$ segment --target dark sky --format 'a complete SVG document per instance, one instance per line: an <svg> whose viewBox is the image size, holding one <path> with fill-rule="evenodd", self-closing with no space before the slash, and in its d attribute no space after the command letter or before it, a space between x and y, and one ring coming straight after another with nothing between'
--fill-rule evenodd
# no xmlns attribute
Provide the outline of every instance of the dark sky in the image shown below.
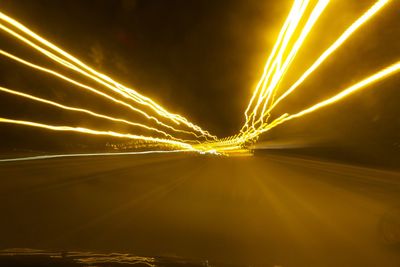
<svg viewBox="0 0 400 267"><path fill-rule="evenodd" d="M290 8L292 1L229 0L93 0L89 1L73 0L64 1L54 0L2 0L0 6L2 11L16 18L74 55L126 85L131 86L165 106L169 110L183 115L219 137L237 133L243 122L243 113L282 23ZM377 138L395 147L400 146L399 135L399 78L392 78L340 104L304 119L280 127L265 138L284 142L302 139L306 142L360 142L363 137L375 143ZM286 112L295 112L335 93L366 75L394 62L400 57L400 32L399 9L394 8L397 3L393 3L369 23L329 60L291 97L277 110L276 115ZM343 1L331 3L294 63L282 86L289 86L340 34L375 1ZM80 100L101 110L106 109L120 115L124 113L115 107L107 107L99 100L74 92L52 81L40 84L46 78L21 71L15 64L2 60L0 66L1 83L12 88L16 87L32 93L39 91L54 98L78 104ZM45 111L35 114L25 105L20 106L7 98L1 111L10 115L41 119L51 113ZM29 50L25 51L4 35L0 35L2 47L33 59L40 58ZM67 114L59 114L49 120L69 119ZM40 62L47 62L43 57ZM3 100L7 96L0 95Z"/></svg>

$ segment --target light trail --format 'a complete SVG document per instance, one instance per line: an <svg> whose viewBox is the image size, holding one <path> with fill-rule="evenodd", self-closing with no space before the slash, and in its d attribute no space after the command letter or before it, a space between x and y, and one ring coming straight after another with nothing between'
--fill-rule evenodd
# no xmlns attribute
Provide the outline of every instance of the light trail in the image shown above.
<svg viewBox="0 0 400 267"><path fill-rule="evenodd" d="M14 158L0 159L0 162L9 162L28 161L35 160L52 159L56 158L77 157L88 157L109 156L115 156L134 155L155 154L162 154L177 153L188 152L188 150L159 150L155 151L150 151L128 152L120 152L98 153L84 153L68 154L46 155L35 156L25 157Z"/></svg>
<svg viewBox="0 0 400 267"><path fill-rule="evenodd" d="M290 40L291 41L299 25L302 18L306 11L310 1L308 0L304 0L300 8L297 13L295 13L289 25L288 30L285 34L285 36L277 56L276 56L267 76L263 83L261 91L256 104L254 108L250 117L252 117L252 128L254 128L254 124L258 111L258 109L262 102L265 95L270 93L269 90L271 89L269 85L276 80L277 75L280 71L282 64L283 57L288 48L291 44Z"/></svg>
<svg viewBox="0 0 400 267"><path fill-rule="evenodd" d="M285 35L288 26L291 21L294 14L298 9L301 2L302 1L296 0L293 5L291 10L279 34L276 42L264 68L264 71L261 78L257 84L257 85L254 91L247 107L245 111L246 122L249 121L249 117L248 112L249 112L254 100L258 94L262 84L264 80L265 80L270 68L270 66L281 43ZM244 125L247 126L247 124Z"/></svg>
<svg viewBox="0 0 400 267"><path fill-rule="evenodd" d="M129 121L124 119L118 118L113 117L102 114L86 109L64 105L57 102L38 97L30 94L24 93L10 89L0 86L0 92L4 92L10 94L18 96L38 102L53 106L62 109L72 111L83 113L96 117L104 119L111 121L118 122L142 128L150 131L154 131L158 133L162 134L166 137L170 138L173 140L187 143L188 142L197 142L192 140L185 140L174 137L173 136L155 128L142 124Z"/></svg>
<svg viewBox="0 0 400 267"><path fill-rule="evenodd" d="M256 104L251 114L246 116L245 126L241 129L248 129L250 121L248 118L251 117L251 128L255 131L257 123L263 123L266 106L269 102L272 95L274 95L278 85L287 71L290 65L297 54L303 43L317 21L318 19L329 3L329 0L324 1L318 1L310 15L308 16L307 20L302 28L299 36L293 45L289 45L291 40L297 29L308 4L308 2L304 2L302 8L290 24L290 29L287 33L286 31L283 43L273 64L263 82L263 85ZM256 120L260 106L263 106L259 118ZM287 54L285 58L283 56Z"/></svg>
<svg viewBox="0 0 400 267"><path fill-rule="evenodd" d="M108 95L93 88L82 84L69 78L64 76L54 71L46 69L34 64L26 64L30 62L28 62L19 58L19 62L27 65L31 67L37 66L35 68L40 70L45 71L63 79L74 83L75 84L80 86L100 95L104 96ZM124 105L137 112L141 114L147 118L153 120L158 124L177 132L180 132L193 135L197 138L202 137L192 132L183 130L179 130L173 127L162 122L153 116L148 115L147 113L140 109L134 107L130 105L125 102L118 100L117 102ZM47 54L49 53L42 49L16 33L6 28L0 23L0 28L22 39L31 44L43 53ZM7 53L3 53L6 51L2 51L2 54L7 56L15 60L18 58L16 56L10 57L11 54ZM123 96L128 97L125 93ZM115 99L116 98L110 97L106 98L111 98ZM116 91L111 87L115 93ZM207 136L204 137L207 138Z"/></svg>
<svg viewBox="0 0 400 267"><path fill-rule="evenodd" d="M293 25L295 16L300 12L300 8L304 1L295 1L289 14L278 36L277 42L275 44L264 68L264 73L259 81L245 112L246 121L243 128L248 129L248 124L250 120L253 113L249 114L248 113L254 101L258 102L261 93L260 90L265 87L264 84L271 74L276 65L276 53L280 54L281 48L287 45L287 37L290 33L289 26ZM290 29L294 29L291 26ZM259 98L256 100L256 96Z"/></svg>
<svg viewBox="0 0 400 267"><path fill-rule="evenodd" d="M39 128L54 131L73 132L101 136L107 136L119 138L123 138L136 140L147 141L168 145L172 147L180 147L187 150L192 151L196 150L189 144L172 140L150 137L139 135L128 134L111 131L102 131L90 129L82 127L61 126L51 125L36 122L20 120L16 120L7 118L0 118L0 123L5 123L12 124L21 125Z"/></svg>
<svg viewBox="0 0 400 267"><path fill-rule="evenodd" d="M46 47L47 47L71 61L67 62L46 49L35 44L9 28L0 24L0 28L7 32L26 44L34 48L57 62L90 78L125 97L130 99L138 103L149 107L159 115L165 118L169 119L178 124L182 123L205 136L216 139L216 137L203 130L198 126L193 124L183 117L179 115L170 113L152 100L151 99L140 94L136 91L120 84L104 74L96 71L79 60L30 30L19 22L0 12L0 19L6 22Z"/></svg>
<svg viewBox="0 0 400 267"><path fill-rule="evenodd" d="M220 142L204 144L207 149L211 149L213 148L217 151L229 155L229 150L232 149L233 151L237 150L250 140L256 139L261 135L282 124L291 120L302 117L313 112L317 111L322 108L336 103L350 96L355 93L366 89L370 86L374 84L399 72L400 72L400 61L399 61L375 73L352 85L343 90L339 93L314 105L294 114L285 113L270 123L266 123L256 130L247 132L245 135L241 135L231 140Z"/></svg>
<svg viewBox="0 0 400 267"><path fill-rule="evenodd" d="M65 67L78 73L117 94L129 102L131 101L140 107L133 106L106 93L75 80L53 70L38 65L1 50L0 54L12 60L34 69L54 76L105 98L111 102L124 106L140 114L162 126L172 131L190 134L198 138L205 138L203 142L191 145L189 140L180 139L162 130L139 123L98 113L87 109L69 106L53 101L6 88L0 86L0 91L15 95L70 111L79 112L104 119L139 127L161 134L170 139L166 139L111 131L102 131L79 127L50 125L36 122L4 118L0 118L0 123L5 123L21 125L56 131L74 132L83 134L107 136L152 142L165 145L176 151L190 151L206 154L230 155L239 154L249 155L250 151L246 147L257 141L260 135L286 122L306 115L338 102L363 89L400 71L400 61L356 83L333 96L294 114L285 113L268 124L269 115L277 105L294 91L360 28L386 6L391 0L379 0L345 30L317 59L300 77L300 78L276 99L277 92L284 77L321 15L329 4L330 0L320 0L311 6L311 0L294 0L294 3L279 33L273 48L264 68L263 74L258 82L245 111L245 123L238 134L220 139L190 122L185 118L179 115L171 113L149 98L132 89L120 84L104 74L98 72L66 52L30 30L22 24L0 12L0 29L6 32L25 44ZM103 153L53 155L37 156L43 158L93 155L157 153L161 151L148 151L142 152ZM188 127L191 131L175 128L169 124L165 124L161 119L165 119L173 125ZM154 116L150 115L142 108L148 109ZM36 159L38 157L26 157Z"/></svg>
<svg viewBox="0 0 400 267"><path fill-rule="evenodd" d="M275 101L273 99L269 107L267 106L271 96L275 95L277 87L282 77L276 69L274 74L278 82L272 82L267 90L264 90L264 95L259 94L257 100L260 105L263 101L263 109L259 118L255 121L255 115L254 109L258 108L257 104L250 115L248 113L261 84L264 82L263 86L266 86L265 78L269 75L264 74L259 83L259 85L256 89L245 112L245 117L246 121L234 143L243 143L257 139L260 134L263 133L262 129L269 125L264 120L277 104L291 93L336 50L363 25L391 1L389 0L379 0L371 7L347 29L343 33L312 65L294 84L294 85ZM278 47L285 35L287 26L291 22L289 21L284 24L275 46ZM292 49L291 52L279 51L278 53L282 53L296 54L298 49ZM306 27L303 27L302 32L309 32ZM265 71L267 71L268 65L274 65L268 62ZM292 60L289 55L285 61ZM271 67L268 71L272 73L274 69ZM308 19L309 26L314 24ZM286 67L282 67L283 71L287 71ZM282 45L279 49L285 49ZM269 58L273 58L273 53ZM279 60L278 56L275 61ZM274 54L276 51L272 50ZM287 20L290 20L290 16ZM273 125L275 125L276 120ZM281 117L285 118L286 116Z"/></svg>
<svg viewBox="0 0 400 267"><path fill-rule="evenodd" d="M329 3L329 1L319 1L313 10L310 16L302 30L292 49L286 59L278 73L275 74L275 78L269 86L268 91L269 91L267 96L263 96L264 102L263 108L261 112L259 121L263 124L263 119L266 109L266 107L269 102L270 98L277 89L278 84L280 83L284 76L304 42L307 36L308 36L318 19Z"/></svg>
<svg viewBox="0 0 400 267"><path fill-rule="evenodd" d="M271 112L277 105L303 83L307 78L309 76L328 58L350 37L362 26L381 10L391 1L389 0L379 0L347 29L343 33L327 50L322 53L320 57L316 60L288 90L283 94L270 106L266 112L267 113Z"/></svg>
<svg viewBox="0 0 400 267"><path fill-rule="evenodd" d="M147 114L147 113L123 101L117 99L112 96L102 92L94 88L67 77L53 70L46 68L25 60L12 54L0 49L0 54L10 59L34 69L41 71L61 79L91 92L107 99L113 102L128 108L133 111L138 113L164 127L175 132L192 135L197 138L203 137L193 132L190 132L185 130L177 129L169 125L167 125L160 121L156 118ZM164 135L168 135L167 133L163 131Z"/></svg>
<svg viewBox="0 0 400 267"><path fill-rule="evenodd" d="M316 111L326 106L331 105L351 95L356 92L360 91L367 88L369 86L400 71L400 60L394 64L374 74L351 86L345 89L339 93L335 95L312 106L292 115L288 114L284 114L283 117L277 119L269 125L264 125L264 126L260 133L263 133L270 130L275 127L283 123L293 119L298 118Z"/></svg>

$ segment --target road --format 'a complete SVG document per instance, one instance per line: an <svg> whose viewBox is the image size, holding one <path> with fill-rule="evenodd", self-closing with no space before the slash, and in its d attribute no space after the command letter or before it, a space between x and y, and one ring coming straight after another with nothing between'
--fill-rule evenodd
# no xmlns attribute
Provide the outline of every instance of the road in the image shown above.
<svg viewBox="0 0 400 267"><path fill-rule="evenodd" d="M0 248L22 247L47 249L133 252L139 255L177 256L186 258L207 259L211 262L216 262L266 266L400 266L400 173L390 172L286 156L268 155L250 157L226 158L178 154L56 159L0 163Z"/></svg>

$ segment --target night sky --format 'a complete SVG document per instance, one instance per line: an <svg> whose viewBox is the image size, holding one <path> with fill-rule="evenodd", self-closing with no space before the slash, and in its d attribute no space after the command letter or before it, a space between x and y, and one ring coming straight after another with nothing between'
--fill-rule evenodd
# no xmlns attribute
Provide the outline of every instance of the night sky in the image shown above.
<svg viewBox="0 0 400 267"><path fill-rule="evenodd" d="M266 60L279 30L291 6L291 1L231 0L208 1L204 0L108 0L87 1L73 0L65 1L43 0L3 0L0 4L0 9L90 65L159 102L170 111L181 114L200 126L221 137L235 134L244 122L243 114L253 89L261 74ZM399 77L395 76L347 99L341 103L299 120L279 127L260 140L290 147L311 145L355 147L370 150L372 154L383 147L396 154L400 152ZM296 112L336 93L356 81L398 60L400 53L400 27L398 3L393 3L366 25L298 89L272 116L278 116L285 112ZM334 1L330 5L297 57L281 87L290 86L303 71L356 19L375 1L344 1ZM109 107L100 100L71 89L61 83L36 74L2 58L0 62L0 79L3 86L9 87L76 104L81 104L121 115L125 112L115 107ZM54 112L42 107L30 107L29 103L1 94L1 114L16 118L26 118L52 122L76 120L76 124L97 125L101 123L71 117L67 114ZM51 62L32 51L19 46L18 42L0 32L1 49L22 55L44 65L53 66ZM21 141L28 142L24 137L32 131L26 127L1 126L3 141L11 148ZM35 131L34 142L44 137Z"/></svg>

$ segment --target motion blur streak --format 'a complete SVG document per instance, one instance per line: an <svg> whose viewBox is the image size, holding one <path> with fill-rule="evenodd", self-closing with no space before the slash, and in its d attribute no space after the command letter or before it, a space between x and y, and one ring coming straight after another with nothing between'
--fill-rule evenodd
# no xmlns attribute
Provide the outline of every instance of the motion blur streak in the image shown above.
<svg viewBox="0 0 400 267"><path fill-rule="evenodd" d="M281 101L294 91L298 87L303 83L306 78L310 75L337 49L356 31L364 24L382 9L390 0L380 0L374 5L366 12L355 22L347 29L345 31L334 43L324 52L322 54L300 78L283 94L274 102L266 112L267 113L271 112L277 105Z"/></svg>
<svg viewBox="0 0 400 267"><path fill-rule="evenodd" d="M294 13L289 17L289 23L288 27L285 31L282 43L280 44L279 49L277 55L274 55L274 60L272 64L269 68L265 77L262 77L262 86L260 91L254 108L249 116L249 119L252 119L252 126L254 126L254 119L257 114L258 108L262 102L263 95L265 94L265 90L271 79L274 79L276 73L279 72L279 69L282 64L282 58L287 48L290 44L290 41L298 26L303 15L304 14L309 3L309 1L302 1L301 5L297 8L296 8ZM245 124L249 123L247 120Z"/></svg>
<svg viewBox="0 0 400 267"><path fill-rule="evenodd" d="M277 88L282 77L293 58L291 55L295 56L302 43L309 32L312 26L317 20L318 16L318 12L323 12L315 7L314 9L316 16L312 20L312 14L301 31L302 32L293 46L285 46L285 38L291 38L292 32L288 30L291 24L295 22L296 12L299 12L301 3L295 2L289 15L278 36L276 43L264 69L264 73L255 90L251 98L245 113L245 122L239 134L232 139L226 139L220 142L217 146L229 146L248 143L255 142L261 134L288 120L295 118L286 113L268 125L265 120L276 105L291 93L313 72L358 29L383 8L391 0L379 0L371 7L348 28L344 32L309 68L295 83L274 102L274 98ZM257 109L263 103L263 109L258 119L256 121ZM389 74L395 72L391 66L383 74L390 72ZM205 142L211 146L216 146L218 142ZM282 54L288 54L282 65ZM257 103L250 114L248 114L255 101ZM374 81L366 80L367 83ZM335 101L345 97L343 96ZM272 79L268 76L272 75ZM367 84L359 84L364 86ZM286 52L290 48L291 50Z"/></svg>
<svg viewBox="0 0 400 267"><path fill-rule="evenodd" d="M266 110L269 99L273 93L274 89L278 82L272 83L268 91L267 89L268 97L264 102L264 106L260 118L257 122L263 122L264 117L268 116L269 112L277 105L277 102L279 102L293 91L297 87L331 54L339 47L362 25L367 21L387 4L390 0L380 0L374 5L355 22L343 33L341 37L334 42L320 57L301 77L294 85L277 100L275 104ZM258 103L261 103L265 99L265 95L259 97ZM256 106L254 113L256 113L258 106ZM246 116L246 124L248 123L247 114ZM281 79L279 72L277 78ZM292 60L289 55L288 60ZM254 116L253 118L253 127L254 125ZM284 67L283 71L286 71ZM291 53L296 51L292 51ZM278 41L279 43L279 36Z"/></svg>
<svg viewBox="0 0 400 267"><path fill-rule="evenodd" d="M292 19L288 29L286 33L278 54L273 63L268 73L266 78L264 79L262 88L259 95L258 100L254 108L250 117L252 117L252 127L254 127L254 120L257 115L258 109L262 102L264 94L268 93L270 88L266 86L269 85L270 80L274 80L279 69L282 64L282 58L286 50L290 43L291 38L292 38L309 3L309 1L303 1L301 7ZM271 77L272 74L272 79Z"/></svg>
<svg viewBox="0 0 400 267"><path fill-rule="evenodd" d="M259 122L261 119L261 123L263 123L263 119L266 107L269 102L270 97L276 92L277 87L279 83L287 71L291 63L294 59L305 40L308 35L317 21L319 17L328 5L329 1L320 1L314 9L309 19L301 32L299 37L294 45L282 67L278 73L275 73L275 80L269 85L269 89L267 93L268 94L263 106L262 113L261 111ZM263 97L265 100L265 94Z"/></svg>
<svg viewBox="0 0 400 267"><path fill-rule="evenodd" d="M377 82L399 72L400 70L400 60L392 65L383 69L372 75L343 90L334 96L320 102L295 114L291 114L285 113L270 123L265 123L257 129L247 132L236 137L235 138L213 143L205 143L204 146L209 150L213 148L218 152L230 154L230 149L233 152L239 151L240 149L245 143L258 138L262 134L288 121L298 118L316 111L324 107L338 102L350 96L354 93L360 91Z"/></svg>
<svg viewBox="0 0 400 267"><path fill-rule="evenodd" d="M192 140L184 140L171 136L171 135L152 127L142 124L129 121L122 119L109 116L97 113L86 109L68 106L53 101L38 97L28 94L13 90L6 88L0 86L0 91L10 94L15 95L35 101L43 103L57 107L62 109L67 110L84 113L93 116L105 119L112 121L119 122L146 129L146 130L155 131L167 137L177 141L184 142L189 142Z"/></svg>
<svg viewBox="0 0 400 267"><path fill-rule="evenodd" d="M307 19L306 23L302 28L299 36L295 42L294 41L290 42L297 31L304 13L309 3L308 1L303 3L302 7L299 12L294 18L289 27L289 30L285 33L285 37L278 54L266 77L263 82L263 86L259 95L257 103L253 109L252 113L248 116L252 118L251 127L255 130L257 124L263 121L266 106L270 100L270 99L283 77L297 53L319 17L328 5L329 1L319 1ZM259 119L257 116L260 106L263 106ZM247 119L245 124L250 123ZM287 55L285 59L283 55Z"/></svg>
<svg viewBox="0 0 400 267"><path fill-rule="evenodd" d="M295 1L291 10L278 36L277 40L267 61L266 65L265 65L263 74L256 87L253 93L249 103L245 111L246 122L249 122L249 117L248 112L249 112L254 100L259 93L259 91L263 82L266 78L267 74L269 71L272 60L273 60L278 49L287 30L288 26L292 19L292 17L297 10L298 6L301 2L299 1ZM245 127L249 126L247 125L249 124L245 123Z"/></svg>
<svg viewBox="0 0 400 267"><path fill-rule="evenodd" d="M356 92L366 88L368 86L400 71L400 60L394 64L376 73L353 85L347 88L336 95L330 98L320 102L304 110L292 115L286 114L282 117L277 119L269 125L265 125L262 130L263 133L283 123L293 119L298 118L316 111L323 107L333 104L347 97Z"/></svg>
<svg viewBox="0 0 400 267"><path fill-rule="evenodd" d="M171 133L144 124L95 112L87 109L69 106L22 92L0 87L0 91L61 108L66 110L83 113L96 117L120 123L128 124L161 134L168 139L108 131L102 131L79 127L50 125L30 121L0 118L0 122L34 127L56 131L66 131L94 135L100 135L139 140L164 144L170 150L178 148L188 151L203 153L234 155L250 155L248 148L257 141L260 135L283 123L316 111L323 107L333 104L370 85L399 71L400 67L400 61L374 74L351 86L336 95L299 112L294 114L285 113L268 124L271 113L278 104L297 89L315 70L338 49L362 26L387 5L391 0L379 0L373 5L345 30L290 87L276 98L279 87L295 58L320 17L327 7L330 1L326 0L313 1L309 0L294 0L293 5L279 33L276 41L265 65L263 73L252 95L245 111L245 122L237 135L220 139L190 122L185 118L179 115L170 113L158 104L134 90L118 83L104 74L98 72L71 55L30 30L22 24L0 12L0 29L11 35L26 45L36 50L65 67L95 82L103 89L107 88L125 100L120 100L109 94L84 84L53 70L35 64L4 51L0 49L0 55L34 69L54 76L107 99L111 102L128 108L172 131L188 134L195 136L197 140L185 140L178 138ZM168 120L168 124L161 121ZM133 107L130 102L135 103Z"/></svg>
<svg viewBox="0 0 400 267"><path fill-rule="evenodd" d="M89 153L69 154L47 155L36 156L28 157L14 158L4 159L0 159L0 162L9 162L24 161L35 160L52 159L56 158L77 157L83 157L104 156L111 156L132 155L153 154L177 153L182 152L187 152L187 150L155 150L153 151L147 151L131 152L127 152L95 153Z"/></svg>
<svg viewBox="0 0 400 267"><path fill-rule="evenodd" d="M0 49L0 54L19 63L23 64L34 69L50 74L77 86L90 91L96 94L108 99L115 103L122 105L142 115L148 119L154 121L158 124L173 131L191 135L197 138L201 138L202 136L195 133L191 132L185 130L177 129L169 125L167 125L160 121L156 118L147 114L147 113L123 101L117 99L92 87L83 84L79 82L65 76L53 70L51 70L27 61L14 55L4 51ZM1 23L0 26L1 29Z"/></svg>
<svg viewBox="0 0 400 267"><path fill-rule="evenodd" d="M124 138L138 140L147 141L169 145L171 148L176 147L180 147L187 150L194 151L193 147L189 144L181 142L170 140L145 136L128 134L121 133L110 131L102 131L85 128L81 127L61 126L57 126L40 123L28 121L10 119L6 118L0 118L0 123L6 123L13 124L22 125L40 128L49 130L58 131L76 132L81 133L93 135L112 136L110 137Z"/></svg>
<svg viewBox="0 0 400 267"><path fill-rule="evenodd" d="M149 98L142 95L130 88L124 86L120 84L104 74L98 72L88 66L79 60L30 30L22 24L0 12L0 20L4 21L35 40L66 58L69 62L59 57L48 50L33 43L19 35L4 25L1 28L32 47L38 50L59 63L84 75L102 84L112 90L119 93L123 96L132 100L138 103L149 107L159 115L165 118L169 119L178 124L182 123L205 136L211 137L216 140L216 137L211 135L206 131L202 130L200 127L195 125L180 115L170 113Z"/></svg>

